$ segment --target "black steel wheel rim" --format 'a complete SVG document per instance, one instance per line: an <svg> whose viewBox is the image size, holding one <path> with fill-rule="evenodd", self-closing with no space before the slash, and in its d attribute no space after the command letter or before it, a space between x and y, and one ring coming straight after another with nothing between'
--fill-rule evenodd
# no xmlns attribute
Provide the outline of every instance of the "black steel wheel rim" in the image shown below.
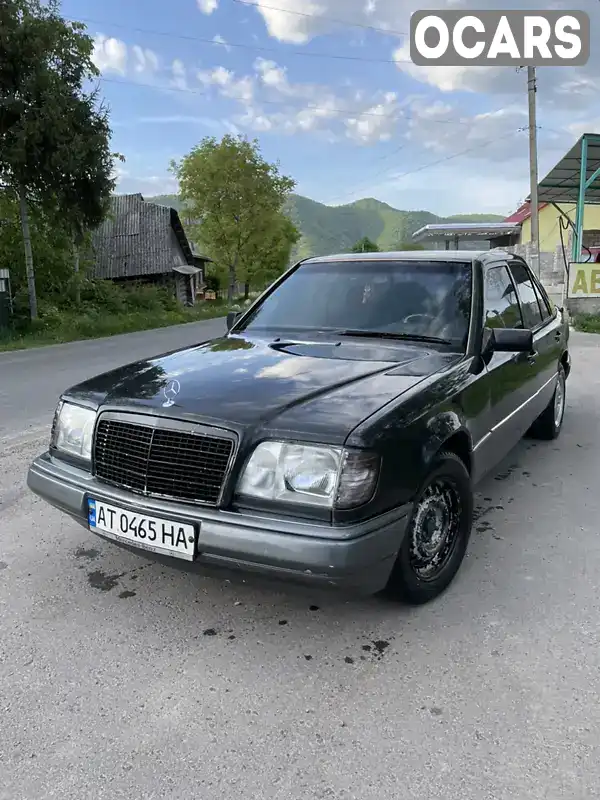
<svg viewBox="0 0 600 800"><path fill-rule="evenodd" d="M436 478L423 492L417 502L409 533L410 539L410 567L421 581L432 581L439 577L451 558L459 541L462 518L462 502L456 486L450 478Z"/></svg>

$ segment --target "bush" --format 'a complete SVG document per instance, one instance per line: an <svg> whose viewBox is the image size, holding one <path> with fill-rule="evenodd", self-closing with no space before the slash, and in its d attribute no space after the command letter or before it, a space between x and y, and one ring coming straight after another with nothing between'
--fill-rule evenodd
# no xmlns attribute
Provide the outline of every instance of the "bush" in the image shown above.
<svg viewBox="0 0 600 800"><path fill-rule="evenodd" d="M169 287L153 284L121 285L106 281L96 281L84 280L81 286L81 304L76 308L67 295L46 297L38 301L38 319L30 321L26 295L15 298L15 312L12 331L7 335L0 336L0 350L108 336L190 322L227 314L228 306L221 302L199 304L189 309L180 305Z"/></svg>
<svg viewBox="0 0 600 800"><path fill-rule="evenodd" d="M121 287L109 281L101 281L87 280L82 283L81 290L81 301L83 306L91 306L97 308L104 308L107 312L116 314L125 313L127 309L126 298Z"/></svg>
<svg viewBox="0 0 600 800"><path fill-rule="evenodd" d="M576 314L573 319L572 323L576 330L591 333L600 333L600 315L596 314Z"/></svg>

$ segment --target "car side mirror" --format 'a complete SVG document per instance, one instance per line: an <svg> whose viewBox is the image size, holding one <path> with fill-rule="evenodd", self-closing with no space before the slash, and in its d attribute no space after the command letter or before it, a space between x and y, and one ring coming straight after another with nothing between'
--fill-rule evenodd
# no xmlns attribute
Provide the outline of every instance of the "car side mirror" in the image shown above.
<svg viewBox="0 0 600 800"><path fill-rule="evenodd" d="M226 320L227 327L227 331L230 331L233 326L238 318L242 312L229 311L227 315L227 322Z"/></svg>
<svg viewBox="0 0 600 800"><path fill-rule="evenodd" d="M485 350L491 352L532 353L534 348L532 331L528 329L497 328L487 329L489 333L488 339L485 345Z"/></svg>

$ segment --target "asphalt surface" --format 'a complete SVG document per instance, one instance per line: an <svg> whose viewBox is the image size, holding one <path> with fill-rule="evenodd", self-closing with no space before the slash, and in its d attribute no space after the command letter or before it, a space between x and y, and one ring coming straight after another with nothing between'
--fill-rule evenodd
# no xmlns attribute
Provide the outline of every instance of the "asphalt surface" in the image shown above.
<svg viewBox="0 0 600 800"><path fill-rule="evenodd" d="M185 346L192 345L223 334L226 330L225 319L218 319L95 340L89 340L35 349L0 353L0 437L12 434L19 436L26 429L31 431L50 422L59 396L62 391L92 376L131 362Z"/></svg>
<svg viewBox="0 0 600 800"><path fill-rule="evenodd" d="M97 538L32 496L24 486L27 464L45 445L56 396L65 385L118 363L213 335L215 323L0 357L0 655L0 799L5 800L155 799L192 800L372 800L506 800L578 800L600 797L600 602L598 588L600 561L598 469L600 372L600 338L574 334L566 419L560 440L550 443L523 442L492 477L479 486L476 524L468 555L455 582L442 598L417 610L240 579L228 583L223 576L195 576L156 566Z"/></svg>

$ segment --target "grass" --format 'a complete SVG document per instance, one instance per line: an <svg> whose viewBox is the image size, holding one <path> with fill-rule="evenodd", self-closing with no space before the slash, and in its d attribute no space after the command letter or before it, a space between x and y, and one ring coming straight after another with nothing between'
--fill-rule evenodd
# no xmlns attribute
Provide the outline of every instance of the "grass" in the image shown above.
<svg viewBox="0 0 600 800"><path fill-rule="evenodd" d="M228 308L225 304L206 304L206 306L187 308L150 315L144 312L131 312L127 314L90 314L78 315L65 313L60 325L38 330L0 334L0 352L39 347L82 340L93 339L171 326L226 316Z"/></svg>
<svg viewBox="0 0 600 800"><path fill-rule="evenodd" d="M575 329L582 332L593 333L600 333L600 314L575 314L572 320L572 324Z"/></svg>
<svg viewBox="0 0 600 800"><path fill-rule="evenodd" d="M39 347L81 340L86 340L195 322L225 316L230 309L226 303L219 301L200 302L195 307L184 307L177 303L170 293L159 287L145 286L125 288L105 282L87 284L82 292L81 304L75 309L73 305L65 306L63 298L43 299L39 304L39 317L32 324L25 314L16 317L14 329L4 333L0 332L0 352ZM243 300L231 307L241 311Z"/></svg>

